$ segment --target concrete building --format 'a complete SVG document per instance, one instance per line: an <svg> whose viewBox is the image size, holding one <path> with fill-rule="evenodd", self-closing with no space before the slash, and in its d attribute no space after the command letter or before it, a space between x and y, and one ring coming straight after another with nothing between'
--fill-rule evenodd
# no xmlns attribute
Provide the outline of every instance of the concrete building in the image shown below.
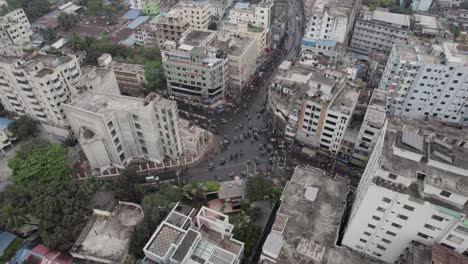
<svg viewBox="0 0 468 264"><path fill-rule="evenodd" d="M258 51L255 53L259 54L259 57L264 57L265 52L269 52L271 47L271 43L269 37L268 29L261 27L253 26L248 23L244 22L234 23L225 22L221 24L219 31L224 31L222 30L228 31L237 36L242 37L246 37L255 38L257 42Z"/></svg>
<svg viewBox="0 0 468 264"><path fill-rule="evenodd" d="M180 12L176 12L178 11L173 9L167 13L163 13L156 17L151 21L151 28L155 32L155 36L157 45L161 47L166 41L173 41L177 43L181 39L182 35L190 26L190 25Z"/></svg>
<svg viewBox="0 0 468 264"><path fill-rule="evenodd" d="M196 103L209 104L213 103L224 98L224 92L227 85L228 77L228 55L221 50L213 50L206 46L216 38L216 32L204 30L189 30L183 34L179 45L172 43L172 45L166 44L167 51L163 51L163 62L167 83L169 93L179 97L189 99Z"/></svg>
<svg viewBox="0 0 468 264"><path fill-rule="evenodd" d="M177 159L182 155L183 151L178 120L177 106L175 102L162 98L155 94L148 95L145 99L109 94L87 92L79 95L70 103L62 106L72 130L79 142L92 168L103 170L113 167L123 168L131 161L139 158L161 163L167 156L171 159Z"/></svg>
<svg viewBox="0 0 468 264"><path fill-rule="evenodd" d="M228 72L227 93L239 93L244 89L251 79L257 68L257 61L262 53L258 53L260 49L258 47L259 44L258 39L244 36L240 36L235 33L232 33L228 31L218 31L217 37L208 44L211 49L224 52L228 58L227 68Z"/></svg>
<svg viewBox="0 0 468 264"><path fill-rule="evenodd" d="M16 139L12 133L8 131L8 127L11 123L13 121L5 118L0 118L0 152L4 154L6 150L10 147L13 147L13 141Z"/></svg>
<svg viewBox="0 0 468 264"><path fill-rule="evenodd" d="M210 133L206 130L199 127L193 125L187 120L179 118L179 125L181 133L181 137L184 153L186 156L199 157L205 146L209 142Z"/></svg>
<svg viewBox="0 0 468 264"><path fill-rule="evenodd" d="M360 11L356 21L352 35L350 47L351 50L368 55L370 51L386 52L391 50L393 44L409 44L410 22L410 17L411 16L375 10L371 12L367 7L363 7Z"/></svg>
<svg viewBox="0 0 468 264"><path fill-rule="evenodd" d="M230 8L233 4L234 0L208 0L211 5L212 10L211 12L212 16L214 16L216 17L218 21L222 20Z"/></svg>
<svg viewBox="0 0 468 264"><path fill-rule="evenodd" d="M444 9L455 8L459 6L461 6L459 5L465 1L462 0L437 0L436 2L436 6L439 8Z"/></svg>
<svg viewBox="0 0 468 264"><path fill-rule="evenodd" d="M365 167L370 156L379 137L386 120L386 106L387 102L386 93L380 90L375 89L366 110L365 116L360 128L356 143L353 150L352 157L350 161L354 164L363 167Z"/></svg>
<svg viewBox="0 0 468 264"><path fill-rule="evenodd" d="M70 251L70 254L75 258L72 263L122 263L127 256L128 248L134 227L143 219L144 214L142 208L138 204L120 201L118 203L113 200L113 196L103 192L99 192L93 197L92 201L97 197L99 198L98 205L93 207L93 214L86 225Z"/></svg>
<svg viewBox="0 0 468 264"><path fill-rule="evenodd" d="M450 31L449 27L445 26L443 22L438 18L434 16L431 16L415 14L413 17L413 28L412 30L415 36L422 40L424 44L427 43L431 43L436 44L444 42L448 42L449 40L453 40L454 37L452 32ZM411 39L412 44L419 43Z"/></svg>
<svg viewBox="0 0 468 264"><path fill-rule="evenodd" d="M260 258L260 263L267 264L273 263L282 264L311 263L323 264L328 263L343 263L350 264L379 263L347 248L341 247L338 243L339 231L347 201L348 185L349 181L343 178L333 179L325 176L325 171L312 167L303 167L297 166L291 179L286 185L280 199L281 203L276 215L275 220L263 246Z"/></svg>
<svg viewBox="0 0 468 264"><path fill-rule="evenodd" d="M22 8L18 8L20 9L15 9L0 17L0 49L4 48L11 45L19 46L30 47L31 43L30 37L32 36L31 26L27 17Z"/></svg>
<svg viewBox="0 0 468 264"><path fill-rule="evenodd" d="M468 169L466 142L468 141L468 130L449 127L437 122L420 121L395 118L389 118L375 146L357 189L347 225L344 231L343 245L388 263L393 263L410 248L413 241L429 246L438 243L465 255L468 248L468 233L466 213L466 203L468 199L467 183Z"/></svg>
<svg viewBox="0 0 468 264"><path fill-rule="evenodd" d="M432 47L394 45L378 88L387 92L388 104L388 111L390 115L407 117L417 119L433 118L449 123L468 124L468 115L466 99L468 95L467 83L468 79L468 69L467 65L468 59L468 46L455 43L444 43L440 45L432 45Z"/></svg>
<svg viewBox="0 0 468 264"><path fill-rule="evenodd" d="M412 1L411 2L411 9L416 12L419 11L425 11L423 12L429 11L430 7L431 8L433 0L414 0ZM407 1L401 1L400 5L401 4L405 3Z"/></svg>
<svg viewBox="0 0 468 264"><path fill-rule="evenodd" d="M274 3L270 0L264 0L258 4L251 4L247 3L237 2L234 6L230 11L228 21L231 23L238 23L245 22L251 24L251 25L269 29L271 28L273 21L272 14L272 10Z"/></svg>
<svg viewBox="0 0 468 264"><path fill-rule="evenodd" d="M66 128L67 122L63 113L60 108L61 104L69 102L72 97L76 92L74 84L80 80L81 76L81 70L77 59L71 55L57 55L30 53L20 57L0 55L0 86L2 91L0 93L0 101L5 109L18 115L27 115L40 122L48 133L64 138L68 137L68 131Z"/></svg>
<svg viewBox="0 0 468 264"><path fill-rule="evenodd" d="M311 83L311 88L305 95L302 103L297 125L296 140L304 144L318 148L323 151L333 154L338 154L341 144L355 108L357 104L359 92L356 86L345 79L342 79L336 82L321 75L315 75Z"/></svg>
<svg viewBox="0 0 468 264"><path fill-rule="evenodd" d="M179 15L181 17L185 20L185 23L188 23L192 28L199 29L207 29L213 15L212 13L212 5L207 1L204 2L200 1L194 1L190 2L180 2L171 10L175 10Z"/></svg>
<svg viewBox="0 0 468 264"><path fill-rule="evenodd" d="M143 261L151 263L164 264L214 263L233 264L240 264L243 257L244 243L232 238L233 225L229 223L229 216L207 208L203 207L196 213L195 209L177 203L174 208L159 226L145 246L143 250L146 257Z"/></svg>
<svg viewBox="0 0 468 264"><path fill-rule="evenodd" d="M319 0L314 2L310 10L311 13L307 15L308 21L305 31L304 37L313 40L329 40L337 44L342 44L346 45L348 37L348 34L353 25L353 1L343 0L336 0L332 1L324 0Z"/></svg>
<svg viewBox="0 0 468 264"><path fill-rule="evenodd" d="M111 54L105 53L98 58L98 64L101 68L113 71L121 94L133 96L137 97L142 96L144 92L143 90L146 83L145 72L145 65L141 64L136 64L132 63L122 62L112 60Z"/></svg>

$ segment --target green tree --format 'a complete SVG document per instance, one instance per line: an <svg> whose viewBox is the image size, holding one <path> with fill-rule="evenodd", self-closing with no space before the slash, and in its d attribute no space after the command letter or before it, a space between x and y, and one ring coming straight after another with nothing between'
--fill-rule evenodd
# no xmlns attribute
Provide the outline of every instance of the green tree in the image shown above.
<svg viewBox="0 0 468 264"><path fill-rule="evenodd" d="M78 21L78 16L74 14L70 14L63 12L58 15L57 20L60 27L66 31L67 31L73 27L74 26L75 26Z"/></svg>
<svg viewBox="0 0 468 264"><path fill-rule="evenodd" d="M133 167L129 167L122 171L113 184L115 189L114 188L114 193L116 197L120 200L138 203L140 203L142 199L144 194L142 189L138 182L138 179L136 169Z"/></svg>
<svg viewBox="0 0 468 264"><path fill-rule="evenodd" d="M73 182L54 181L45 185L35 185L30 187L31 196L35 198L30 201L29 209L34 216L40 219L39 230L39 234L42 239L44 244L49 247L55 248L69 244L74 241L84 224L88 213L87 205L89 201L89 196L81 189L79 185Z"/></svg>
<svg viewBox="0 0 468 264"><path fill-rule="evenodd" d="M199 203L203 203L206 199L206 195L207 189L206 187L203 183L195 181L190 183L183 186L183 189L185 197L190 200L198 204Z"/></svg>
<svg viewBox="0 0 468 264"><path fill-rule="evenodd" d="M207 181L209 182L205 182L204 184L206 188L207 192L215 192L219 190L220 186L220 182L216 181Z"/></svg>
<svg viewBox="0 0 468 264"><path fill-rule="evenodd" d="M15 184L25 186L39 184L46 184L55 181L69 181L70 179L69 175L71 171L67 163L66 158L67 150L59 144L46 143L40 140L34 140L29 144L25 144L13 158L9 160L8 165L13 171L12 179Z"/></svg>
<svg viewBox="0 0 468 264"><path fill-rule="evenodd" d="M269 199L269 195L271 194L272 184L262 176L256 176L248 179L246 186L247 197L252 201L256 201Z"/></svg>
<svg viewBox="0 0 468 264"><path fill-rule="evenodd" d="M57 36L56 32L50 27L46 27L48 28L39 28L38 32L46 42L48 42L56 38Z"/></svg>
<svg viewBox="0 0 468 264"><path fill-rule="evenodd" d="M49 12L50 10L50 5L48 1L49 0L24 0L21 2L27 2L27 3L26 7L24 4L22 5L24 9L26 14L28 17L30 21L34 21L36 19Z"/></svg>
<svg viewBox="0 0 468 264"><path fill-rule="evenodd" d="M213 30L216 31L218 27L217 23L213 21L209 23L208 28L209 30Z"/></svg>
<svg viewBox="0 0 468 264"><path fill-rule="evenodd" d="M96 16L100 15L100 13L103 7L103 1L101 0L87 0L87 4L86 9L87 14L92 16Z"/></svg>
<svg viewBox="0 0 468 264"><path fill-rule="evenodd" d="M450 30L453 34L456 39L459 35L460 35L461 31L459 26L455 25L450 25Z"/></svg>
<svg viewBox="0 0 468 264"><path fill-rule="evenodd" d="M22 140L28 139L29 138L34 137L39 133L39 129L36 121L33 120L27 116L21 116L19 119L15 120L11 123L9 124L8 129L9 131L15 135L17 139Z"/></svg>
<svg viewBox="0 0 468 264"><path fill-rule="evenodd" d="M161 64L161 61L152 61L146 64L145 77L147 83L146 88L147 92L153 92L157 91L162 90L166 87L166 82L164 73L163 68Z"/></svg>
<svg viewBox="0 0 468 264"><path fill-rule="evenodd" d="M7 230L12 232L16 232L20 230L23 226L29 222L29 218L27 215L28 209L24 207L20 207L11 203L8 203L3 205L0 209L0 221L1 225Z"/></svg>

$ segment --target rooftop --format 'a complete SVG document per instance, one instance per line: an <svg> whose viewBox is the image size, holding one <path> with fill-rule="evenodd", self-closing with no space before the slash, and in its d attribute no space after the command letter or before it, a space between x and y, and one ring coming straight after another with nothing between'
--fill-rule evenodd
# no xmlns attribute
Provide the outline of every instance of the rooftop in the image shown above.
<svg viewBox="0 0 468 264"><path fill-rule="evenodd" d="M81 258L93 257L110 261L116 263L121 261L126 252L134 226L139 223L143 216L143 211L138 205L129 203L119 202L110 215L106 215L94 213L72 248L71 253L74 257Z"/></svg>
<svg viewBox="0 0 468 264"><path fill-rule="evenodd" d="M399 14L395 13L388 12L375 10L373 13L372 19L375 20L388 23L395 24L402 26L409 27L410 25L410 16L408 15Z"/></svg>
<svg viewBox="0 0 468 264"><path fill-rule="evenodd" d="M427 47L410 45L395 45L395 51L402 60L416 61L420 61L429 63L444 64L448 62L458 63L464 65L468 65L468 46L457 43L445 42L441 45L432 45L431 47ZM442 53L445 56L441 56Z"/></svg>
<svg viewBox="0 0 468 264"><path fill-rule="evenodd" d="M461 129L447 126L436 121L422 121L394 118L390 118L385 135L381 166L386 171L411 179L413 183L420 187L417 190L410 187L406 188L397 184L393 184L398 192L408 192L414 197L426 199L419 194L424 191L422 182L417 179L417 172L424 173L424 184L431 185L444 190L468 196L468 150L463 143L468 141L468 132L467 128ZM439 204L448 208L453 208L449 205L444 204L440 201L430 201L433 203ZM402 157L397 150L401 150L407 153L408 157ZM378 184L391 189L391 186L380 181ZM382 180L386 181L388 180L385 176Z"/></svg>
<svg viewBox="0 0 468 264"><path fill-rule="evenodd" d="M291 179L286 185L281 198L281 205L278 211L279 216L288 216L286 226L282 235L285 243L277 263L281 264L310 263L345 263L350 264L373 263L368 259L350 250L336 245L339 227L342 219L348 191L348 180L341 178L335 180L325 176L323 171L317 168L306 166L308 167L297 167ZM266 244L273 248L262 248L271 252L278 248L278 243ZM275 235L276 231L270 233L269 237Z"/></svg>
<svg viewBox="0 0 468 264"><path fill-rule="evenodd" d="M144 73L145 69L145 65L141 64L118 61L113 60L112 62L105 66L105 68L109 69L113 69L115 71L120 72L124 72L135 73L135 74L139 72Z"/></svg>
<svg viewBox="0 0 468 264"><path fill-rule="evenodd" d="M237 197L244 197L246 194L246 187L245 183L241 180L233 180L235 181L230 181L222 182L219 189L218 193L218 197L221 199L227 199Z"/></svg>
<svg viewBox="0 0 468 264"><path fill-rule="evenodd" d="M356 104L359 97L359 92L357 88L352 84L347 82L348 81L343 81L346 83L341 84L342 86L341 91L340 89L331 102L329 108L332 110L337 111L348 114L352 112Z"/></svg>
<svg viewBox="0 0 468 264"><path fill-rule="evenodd" d="M217 49L223 50L225 52L229 55L234 56L241 56L249 46L255 43L256 39L248 37L230 37L224 40L218 37L219 38L214 39L209 45L216 48Z"/></svg>
<svg viewBox="0 0 468 264"><path fill-rule="evenodd" d="M182 43L186 45L197 47L201 45L205 42L206 42L208 38L216 33L215 31L204 30L200 30L192 29L185 33L180 41L180 43Z"/></svg>
<svg viewBox="0 0 468 264"><path fill-rule="evenodd" d="M414 17L415 21L421 26L426 28L437 29L438 29L437 19L436 17L423 15L415 14Z"/></svg>

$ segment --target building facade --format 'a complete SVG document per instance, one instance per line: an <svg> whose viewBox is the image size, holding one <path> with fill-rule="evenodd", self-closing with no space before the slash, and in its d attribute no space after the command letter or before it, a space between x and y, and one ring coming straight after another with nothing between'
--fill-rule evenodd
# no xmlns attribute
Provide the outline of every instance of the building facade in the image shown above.
<svg viewBox="0 0 468 264"><path fill-rule="evenodd" d="M411 16L381 11L371 11L366 7L361 9L356 21L352 35L350 49L357 52L367 54L372 51L385 52L391 50L393 44L409 44L410 22L410 17Z"/></svg>
<svg viewBox="0 0 468 264"><path fill-rule="evenodd" d="M468 248L468 229L466 225L466 204L468 200L466 154L467 131L449 127L437 122L423 122L396 118L392 118L385 124L385 130L379 137L362 177L356 192L348 223L345 229L342 244L352 249L356 250L387 263L393 263L411 247L412 242L417 242L431 247L435 242L465 255Z"/></svg>
<svg viewBox="0 0 468 264"><path fill-rule="evenodd" d="M11 45L20 46L29 46L31 43L31 39L32 33L31 26L27 17L22 8L13 10L6 14L0 17L0 48L4 48Z"/></svg>
<svg viewBox="0 0 468 264"><path fill-rule="evenodd" d="M444 43L440 45L432 45L432 47L395 45L390 55L380 83L378 88L387 92L388 100L388 111L390 115L407 117L417 119L433 118L449 123L468 124L467 100L468 92L468 70L467 66L468 56L467 52L468 46L455 43Z"/></svg>
<svg viewBox="0 0 468 264"><path fill-rule="evenodd" d="M111 94L88 92L79 95L70 103L63 106L68 121L75 136L78 140L92 168L103 170L113 167L123 168L131 161L135 159L144 159L156 162L161 162L167 157L171 159L178 159L183 152L179 126L177 106L175 102L162 98L155 94L150 94L144 99Z"/></svg>
<svg viewBox="0 0 468 264"><path fill-rule="evenodd" d="M204 2L198 2L192 1L194 2L180 2L171 10L175 10L181 18L182 17L185 21L187 23L193 28L198 29L207 29L213 15L212 13L212 6L208 1Z"/></svg>
<svg viewBox="0 0 468 264"><path fill-rule="evenodd" d="M351 163L363 167L365 167L370 156L379 137L386 120L386 106L387 102L386 93L380 90L375 89L366 110L366 112L358 134L357 140L352 153Z"/></svg>
<svg viewBox="0 0 468 264"><path fill-rule="evenodd" d="M167 41L173 41L177 43L180 39L185 31L190 27L190 23L187 23L187 21L180 13L175 11L176 10L171 10L170 12L160 15L153 19L152 23L154 30L157 43L158 47L162 45Z"/></svg>
<svg viewBox="0 0 468 264"><path fill-rule="evenodd" d="M60 109L61 104L69 102L76 90L74 84L80 80L81 76L81 70L77 59L71 55L51 55L32 53L20 57L0 56L0 86L2 90L0 97L1 104L9 111L19 115L26 115L42 123L47 132L65 138L69 135L67 130L62 130L67 124L64 113Z"/></svg>
<svg viewBox="0 0 468 264"><path fill-rule="evenodd" d="M195 103L209 104L213 103L224 98L224 94L228 79L228 55L221 50L214 50L207 48L208 44L216 38L216 32L204 30L190 30L184 33L179 45L166 46L167 50L164 51L163 62L167 83L169 93L185 99L189 99Z"/></svg>
<svg viewBox="0 0 468 264"><path fill-rule="evenodd" d="M272 16L273 1L264 0L260 3L255 5L247 3L236 3L234 7L230 10L229 15L228 21L231 23L237 23L246 22L254 26L270 29L273 21Z"/></svg>

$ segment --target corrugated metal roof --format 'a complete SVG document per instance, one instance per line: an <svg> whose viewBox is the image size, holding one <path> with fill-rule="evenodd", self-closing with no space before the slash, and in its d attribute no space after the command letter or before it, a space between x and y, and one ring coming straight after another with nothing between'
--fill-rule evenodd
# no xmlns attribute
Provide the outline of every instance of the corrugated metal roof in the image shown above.
<svg viewBox="0 0 468 264"><path fill-rule="evenodd" d="M150 17L148 16L140 16L134 20L127 25L126 27L130 29L134 29L136 28L147 21Z"/></svg>
<svg viewBox="0 0 468 264"><path fill-rule="evenodd" d="M12 120L4 118L1 118L0 116L0 131L6 128L6 126L7 128L9 124L12 123Z"/></svg>
<svg viewBox="0 0 468 264"><path fill-rule="evenodd" d="M0 233L0 256L3 255L4 252L16 237L16 235L10 233L5 231L5 232Z"/></svg>
<svg viewBox="0 0 468 264"><path fill-rule="evenodd" d="M128 11L121 17L127 19L132 19L132 20L137 18L140 14L143 11L139 9L132 9Z"/></svg>

